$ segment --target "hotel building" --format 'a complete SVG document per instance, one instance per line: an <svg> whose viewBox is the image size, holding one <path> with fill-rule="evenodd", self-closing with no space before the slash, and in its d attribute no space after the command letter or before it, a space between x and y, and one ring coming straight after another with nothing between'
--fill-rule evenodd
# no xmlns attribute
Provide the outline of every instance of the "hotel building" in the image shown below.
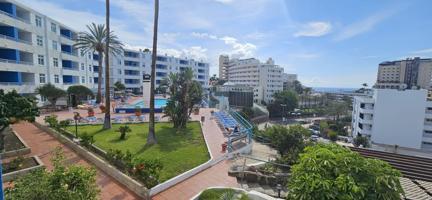
<svg viewBox="0 0 432 200"><path fill-rule="evenodd" d="M229 56L221 55L219 59L219 69L221 78L230 82L237 85L244 85L248 86L253 87L254 95L254 102L259 103L263 102L268 103L272 102L274 93L278 92L283 90L283 81L284 83L283 74L283 68L279 66L274 64L274 62L270 57L265 63L261 63L258 59L253 58L245 59L229 59Z"/></svg>
<svg viewBox="0 0 432 200"><path fill-rule="evenodd" d="M51 83L60 88L65 89L72 85L84 85L96 92L98 80L98 70L103 70L103 66L98 66L98 54L83 54L73 47L74 41L77 37L79 32L14 0L0 0L0 88L7 91L15 89L22 94L34 94L36 88L42 84ZM124 83L129 90L138 93L142 90L142 74L150 73L151 53L146 51L125 50L122 55L110 56L111 69L111 85L118 81ZM187 67L193 68L196 78L204 87L208 87L209 73L209 64L191 59L161 55L157 57L156 76L156 84L170 73L178 72Z"/></svg>

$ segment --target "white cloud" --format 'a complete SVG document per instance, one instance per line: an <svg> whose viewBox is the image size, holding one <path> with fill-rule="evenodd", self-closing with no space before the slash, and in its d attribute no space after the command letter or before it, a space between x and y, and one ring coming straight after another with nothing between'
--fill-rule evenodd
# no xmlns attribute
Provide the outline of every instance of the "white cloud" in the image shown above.
<svg viewBox="0 0 432 200"><path fill-rule="evenodd" d="M224 43L231 46L232 50L233 51L228 52L229 55L230 53L232 57L240 57L238 58L245 57L251 57L254 55L257 48L256 45L249 43L241 43L235 38L227 36L223 37L219 39L225 42Z"/></svg>
<svg viewBox="0 0 432 200"><path fill-rule="evenodd" d="M208 33L204 33L192 32L191 35L198 38L205 39L213 39L215 40L219 38L215 35L210 34Z"/></svg>
<svg viewBox="0 0 432 200"><path fill-rule="evenodd" d="M411 52L411 54L431 54L432 52L432 48L427 48L429 49L423 49Z"/></svg>
<svg viewBox="0 0 432 200"><path fill-rule="evenodd" d="M348 39L369 31L371 30L377 25L395 14L398 11L395 9L387 9L389 10L379 12L379 13L374 14L362 20L349 25L342 29L342 30L335 38L336 41L340 41Z"/></svg>
<svg viewBox="0 0 432 200"><path fill-rule="evenodd" d="M231 3L235 0L213 0L220 3L227 4Z"/></svg>
<svg viewBox="0 0 432 200"><path fill-rule="evenodd" d="M300 30L295 33L294 32L294 37L319 37L327 34L331 32L332 26L329 22L310 22L306 24L301 26L301 30Z"/></svg>

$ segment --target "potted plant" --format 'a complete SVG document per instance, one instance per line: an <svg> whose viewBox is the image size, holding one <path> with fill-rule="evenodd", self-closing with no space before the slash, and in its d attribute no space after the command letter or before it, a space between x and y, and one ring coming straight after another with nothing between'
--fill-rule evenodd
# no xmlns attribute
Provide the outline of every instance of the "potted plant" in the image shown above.
<svg viewBox="0 0 432 200"><path fill-rule="evenodd" d="M95 115L94 110L93 108L88 108L88 117L94 117L94 113Z"/></svg>
<svg viewBox="0 0 432 200"><path fill-rule="evenodd" d="M101 111L101 113L105 113L105 107L102 103L99 107Z"/></svg>
<svg viewBox="0 0 432 200"><path fill-rule="evenodd" d="M135 107L135 115L138 117L142 115L141 108L139 107Z"/></svg>

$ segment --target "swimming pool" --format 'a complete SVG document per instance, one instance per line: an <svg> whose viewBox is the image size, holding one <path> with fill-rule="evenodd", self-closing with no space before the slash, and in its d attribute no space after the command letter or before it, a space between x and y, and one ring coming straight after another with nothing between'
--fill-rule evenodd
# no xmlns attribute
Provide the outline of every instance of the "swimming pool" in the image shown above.
<svg viewBox="0 0 432 200"><path fill-rule="evenodd" d="M167 99L155 99L155 108L161 108L165 107L167 103ZM131 107L135 108L136 107L144 108L148 108L151 106L149 105L144 105L144 100L137 100L139 101L135 101L133 105L132 103Z"/></svg>

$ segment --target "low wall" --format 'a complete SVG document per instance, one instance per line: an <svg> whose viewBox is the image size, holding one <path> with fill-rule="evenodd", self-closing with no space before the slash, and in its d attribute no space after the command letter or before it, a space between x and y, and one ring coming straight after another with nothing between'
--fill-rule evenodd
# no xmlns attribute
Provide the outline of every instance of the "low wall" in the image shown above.
<svg viewBox="0 0 432 200"><path fill-rule="evenodd" d="M31 172L40 168L43 168L44 166L44 165L41 160L40 160L38 156L34 156L31 158L34 158L38 164L39 165L28 168L12 172L8 173L2 175L2 179L3 183L6 182L8 182L14 180Z"/></svg>
<svg viewBox="0 0 432 200"><path fill-rule="evenodd" d="M7 152L0 153L0 158L4 159L6 158L18 156L23 155L30 154L31 152L31 148L28 147L28 146L22 138L14 131L11 132L19 139L19 140L25 147L23 148L11 151L7 151Z"/></svg>
<svg viewBox="0 0 432 200"><path fill-rule="evenodd" d="M37 122L34 122L35 126L48 133L67 146L84 158L95 165L96 167L104 172L125 186L139 196L145 199L150 199L148 194L149 190L142 184L123 173L119 170L106 161L100 158L91 152L80 146L80 145L76 144L68 138L64 136L50 128L42 125Z"/></svg>
<svg viewBox="0 0 432 200"><path fill-rule="evenodd" d="M276 200L279 198L275 198L265 194L255 191L249 191L249 192L243 189L237 188L228 188L231 189L232 189L238 192L242 192L246 194L249 198L249 199L254 200ZM190 199L193 200L199 200L199 197L204 190L203 191L202 191L198 194L192 198ZM206 189L205 190L210 189L228 189L227 187L210 187Z"/></svg>

